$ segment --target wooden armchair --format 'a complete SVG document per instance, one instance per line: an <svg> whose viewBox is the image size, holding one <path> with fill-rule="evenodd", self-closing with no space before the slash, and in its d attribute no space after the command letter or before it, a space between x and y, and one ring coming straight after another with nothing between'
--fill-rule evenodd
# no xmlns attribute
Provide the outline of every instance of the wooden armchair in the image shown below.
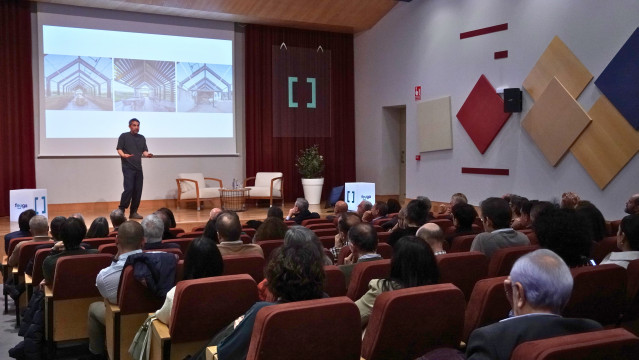
<svg viewBox="0 0 639 360"><path fill-rule="evenodd" d="M273 199L282 199L282 207L284 203L283 192L283 173L279 172L258 172L255 177L250 177L244 180L244 188L250 188L249 197L251 199L269 199L271 207L273 204ZM247 186L249 180L254 180L254 186Z"/></svg>
<svg viewBox="0 0 639 360"><path fill-rule="evenodd" d="M220 194L218 189L223 187L223 183L221 179L209 177L204 177L203 173L180 173L176 179L177 189L177 208L179 209L181 201L195 201L197 205L197 210L200 211L200 203L204 200L219 201ZM206 187L206 180L216 181L219 183L219 187Z"/></svg>

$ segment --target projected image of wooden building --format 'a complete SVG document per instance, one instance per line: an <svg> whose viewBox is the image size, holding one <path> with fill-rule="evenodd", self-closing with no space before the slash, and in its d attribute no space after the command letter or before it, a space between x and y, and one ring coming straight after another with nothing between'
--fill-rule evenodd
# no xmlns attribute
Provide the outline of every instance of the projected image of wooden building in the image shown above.
<svg viewBox="0 0 639 360"><path fill-rule="evenodd" d="M46 54L44 60L45 106L47 110L75 110L108 111L113 110L113 105L111 89L112 80L112 58L88 57Z"/></svg>
<svg viewBox="0 0 639 360"><path fill-rule="evenodd" d="M114 98L116 111L172 112L176 110L175 103L175 63L164 61L140 60L116 58L114 62Z"/></svg>
<svg viewBox="0 0 639 360"><path fill-rule="evenodd" d="M186 112L233 113L232 66L226 65L178 62L177 65L178 89L178 112Z"/></svg>

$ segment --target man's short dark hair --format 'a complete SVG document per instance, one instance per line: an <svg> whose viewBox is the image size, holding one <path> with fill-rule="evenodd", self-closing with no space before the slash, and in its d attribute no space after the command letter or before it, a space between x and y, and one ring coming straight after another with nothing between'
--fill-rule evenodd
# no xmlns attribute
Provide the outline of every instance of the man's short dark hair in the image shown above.
<svg viewBox="0 0 639 360"><path fill-rule="evenodd" d="M128 248L140 248L144 237L144 232L142 227L140 223L133 221L129 220L124 223L119 227L118 232L117 238L119 243Z"/></svg>
<svg viewBox="0 0 639 360"><path fill-rule="evenodd" d="M60 232L60 236L62 240L66 250L72 250L77 249L82 241L85 237L87 230L85 223L81 220L73 217L68 217L64 222L61 227Z"/></svg>
<svg viewBox="0 0 639 360"><path fill-rule="evenodd" d="M509 202L502 198L491 197L481 202L480 206L483 218L488 218L492 221L494 229L499 229L506 228L510 227L510 223L512 214Z"/></svg>
<svg viewBox="0 0 639 360"><path fill-rule="evenodd" d="M427 202L423 200L418 200L416 199L409 202L406 207L406 219L408 222L417 226L420 226L427 222L428 218L428 214L430 209L427 204Z"/></svg>
<svg viewBox="0 0 639 360"><path fill-rule="evenodd" d="M273 206L269 208L267 212L267 217L276 217L280 219L284 219L284 217L283 212L281 208L277 206Z"/></svg>
<svg viewBox="0 0 639 360"><path fill-rule="evenodd" d="M350 242L359 249L364 252L373 252L377 250L378 240L377 233L373 226L367 223L362 223L352 226L348 232L348 237Z"/></svg>
<svg viewBox="0 0 639 360"><path fill-rule="evenodd" d="M136 118L131 118L133 119L129 120L129 126L131 126L133 122L138 122L136 123L140 124L140 121Z"/></svg>
<svg viewBox="0 0 639 360"><path fill-rule="evenodd" d="M66 221L66 217L62 216L57 216L51 221L50 226L50 231L53 239L57 241L57 240L61 240L60 235L61 228L62 226Z"/></svg>
<svg viewBox="0 0 639 360"><path fill-rule="evenodd" d="M457 226L458 230L471 230L474 222L477 216L477 212L473 206L469 204L465 203L457 203L452 208L452 213L453 217L457 220Z"/></svg>
<svg viewBox="0 0 639 360"><path fill-rule="evenodd" d="M352 226L359 224L361 220L358 214L354 212L347 212L340 215L338 222L338 231L347 234Z"/></svg>
<svg viewBox="0 0 639 360"><path fill-rule="evenodd" d="M620 224L620 229L625 235L629 244L630 248L634 251L639 251L639 214L632 214L624 217Z"/></svg>
<svg viewBox="0 0 639 360"><path fill-rule="evenodd" d="M377 201L374 206L377 210L378 212L378 216L385 217L388 213L388 206L386 202L382 201Z"/></svg>
<svg viewBox="0 0 639 360"><path fill-rule="evenodd" d="M427 209L426 213L430 212L430 211L432 207L432 203L430 199L428 197L424 196L417 196L416 200L421 201L423 202ZM428 217L428 214L427 215Z"/></svg>
<svg viewBox="0 0 639 360"><path fill-rule="evenodd" d="M220 241L236 241L240 239L241 231L241 224L238 216L235 212L229 211L224 211L217 217L216 224L216 229L219 234L221 238Z"/></svg>
<svg viewBox="0 0 639 360"><path fill-rule="evenodd" d="M24 211L19 215L18 222L20 231L28 231L30 230L29 226L29 222L36 214L36 213L33 209L29 209Z"/></svg>

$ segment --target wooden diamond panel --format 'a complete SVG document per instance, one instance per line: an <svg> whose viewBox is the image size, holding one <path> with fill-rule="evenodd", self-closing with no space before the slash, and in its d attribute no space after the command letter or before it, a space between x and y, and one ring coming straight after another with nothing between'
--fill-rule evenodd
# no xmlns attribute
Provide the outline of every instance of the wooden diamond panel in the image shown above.
<svg viewBox="0 0 639 360"><path fill-rule="evenodd" d="M417 121L419 132L419 138L420 152L425 152L452 149L452 132L451 107L450 96L438 99L432 100L417 104Z"/></svg>
<svg viewBox="0 0 639 360"><path fill-rule="evenodd" d="M605 96L601 96L589 111L592 122L577 140L571 149L572 153L582 165L599 187L603 190L616 175L632 158L639 150L639 133L626 120Z"/></svg>
<svg viewBox="0 0 639 360"><path fill-rule="evenodd" d="M589 117L574 98L568 92L557 79L553 78L544 91L525 117L521 124L528 133L552 166L556 165L591 121Z"/></svg>
<svg viewBox="0 0 639 360"><path fill-rule="evenodd" d="M524 81L523 86L535 101L539 99L544 90L551 80L556 77L566 89L571 96L576 99L585 88L588 83L592 80L593 76L581 62L564 43L559 37L555 36Z"/></svg>

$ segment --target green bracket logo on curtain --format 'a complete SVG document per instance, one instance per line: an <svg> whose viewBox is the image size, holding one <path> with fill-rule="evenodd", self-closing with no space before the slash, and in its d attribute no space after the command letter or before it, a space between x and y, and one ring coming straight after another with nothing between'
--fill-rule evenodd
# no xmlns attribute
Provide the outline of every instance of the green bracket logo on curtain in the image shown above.
<svg viewBox="0 0 639 360"><path fill-rule="evenodd" d="M299 78L288 76L288 104L289 108L298 108L298 103L293 101L293 84L297 82ZM306 78L306 82L311 84L311 102L305 104L307 108L316 108L316 78Z"/></svg>

